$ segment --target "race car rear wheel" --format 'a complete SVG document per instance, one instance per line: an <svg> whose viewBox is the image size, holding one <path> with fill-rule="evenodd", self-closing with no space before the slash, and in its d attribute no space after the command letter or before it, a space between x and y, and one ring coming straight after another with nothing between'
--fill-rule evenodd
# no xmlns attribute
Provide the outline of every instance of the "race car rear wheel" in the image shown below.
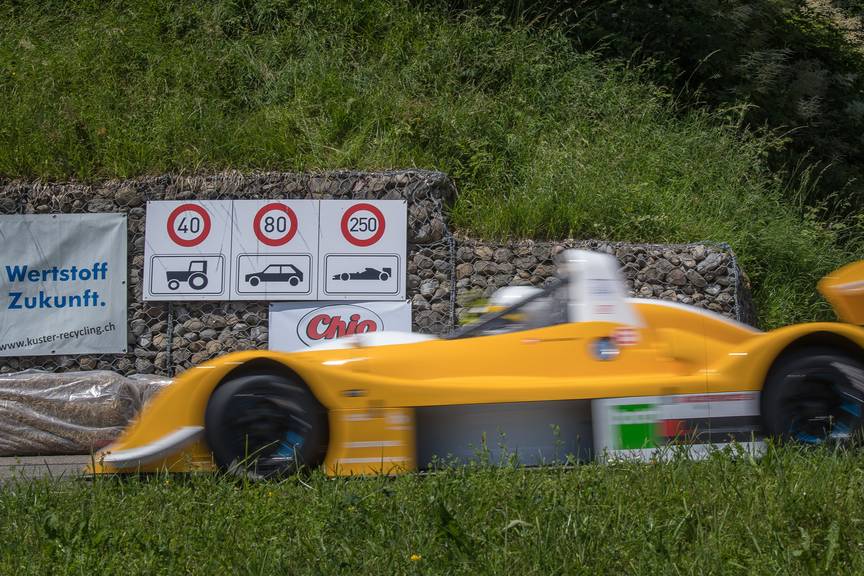
<svg viewBox="0 0 864 576"><path fill-rule="evenodd" d="M799 350L780 359L770 371L761 395L762 413L767 434L783 440L812 445L829 443L842 444L860 438L864 420L864 365L853 358L829 349L807 348Z"/></svg>
<svg viewBox="0 0 864 576"><path fill-rule="evenodd" d="M205 413L205 437L220 469L228 472L247 475L256 478L271 478L291 474L304 467L313 468L321 464L326 452L328 432L326 411L303 383L295 378L273 373L263 372L243 375L224 382L211 395Z"/></svg>

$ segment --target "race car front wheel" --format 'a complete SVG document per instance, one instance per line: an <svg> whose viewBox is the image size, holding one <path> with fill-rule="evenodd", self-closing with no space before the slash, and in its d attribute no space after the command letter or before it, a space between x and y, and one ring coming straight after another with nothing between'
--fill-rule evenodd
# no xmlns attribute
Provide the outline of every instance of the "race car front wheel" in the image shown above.
<svg viewBox="0 0 864 576"><path fill-rule="evenodd" d="M294 473L303 467L314 468L321 464L326 452L328 432L326 411L303 383L294 378L279 374L262 372L239 376L222 383L211 395L205 413L205 437L219 467L224 471L260 478L278 477Z"/></svg>
<svg viewBox="0 0 864 576"><path fill-rule="evenodd" d="M864 365L855 359L828 349L809 348L800 350L780 359L770 371L762 392L761 400L764 422L768 435L784 440L813 445L828 443L843 444L860 437L864 423Z"/></svg>

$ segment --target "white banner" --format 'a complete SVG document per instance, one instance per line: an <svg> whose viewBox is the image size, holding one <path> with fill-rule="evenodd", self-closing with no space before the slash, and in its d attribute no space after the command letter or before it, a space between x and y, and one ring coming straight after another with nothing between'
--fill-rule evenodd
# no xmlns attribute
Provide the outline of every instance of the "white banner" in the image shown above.
<svg viewBox="0 0 864 576"><path fill-rule="evenodd" d="M286 352L302 350L316 344L341 337L371 332L392 331L411 332L411 301L389 302L374 301L353 303L349 302L317 303L274 303L270 305L269 322L269 349Z"/></svg>
<svg viewBox="0 0 864 576"><path fill-rule="evenodd" d="M125 352L127 341L127 223L125 214L46 214L42 215L0 215L0 356L19 356Z"/></svg>

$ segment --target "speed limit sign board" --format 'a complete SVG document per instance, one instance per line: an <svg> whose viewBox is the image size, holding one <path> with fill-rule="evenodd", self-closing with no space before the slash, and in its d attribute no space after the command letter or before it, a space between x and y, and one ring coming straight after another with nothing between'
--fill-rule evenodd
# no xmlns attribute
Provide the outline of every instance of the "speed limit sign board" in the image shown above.
<svg viewBox="0 0 864 576"><path fill-rule="evenodd" d="M147 203L145 235L145 252L143 298L147 301L162 300L223 300L228 298L228 274L231 239L232 201L160 201Z"/></svg>
<svg viewBox="0 0 864 576"><path fill-rule="evenodd" d="M335 200L322 202L320 210L319 250L320 286L319 291L320 299L341 300L354 299L377 300L396 300L405 298L407 231L407 203L403 200Z"/></svg>
<svg viewBox="0 0 864 576"><path fill-rule="evenodd" d="M231 272L230 295L231 300L313 300L317 298L317 269L319 200L236 200L234 204L234 224L231 253Z"/></svg>

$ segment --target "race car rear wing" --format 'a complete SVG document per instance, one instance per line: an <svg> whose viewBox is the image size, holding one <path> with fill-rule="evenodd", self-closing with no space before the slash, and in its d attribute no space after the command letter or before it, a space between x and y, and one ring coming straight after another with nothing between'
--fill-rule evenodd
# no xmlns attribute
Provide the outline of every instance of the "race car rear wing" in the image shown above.
<svg viewBox="0 0 864 576"><path fill-rule="evenodd" d="M864 259L843 267L823 278L818 285L818 290L832 305L840 320L853 324L864 325Z"/></svg>

